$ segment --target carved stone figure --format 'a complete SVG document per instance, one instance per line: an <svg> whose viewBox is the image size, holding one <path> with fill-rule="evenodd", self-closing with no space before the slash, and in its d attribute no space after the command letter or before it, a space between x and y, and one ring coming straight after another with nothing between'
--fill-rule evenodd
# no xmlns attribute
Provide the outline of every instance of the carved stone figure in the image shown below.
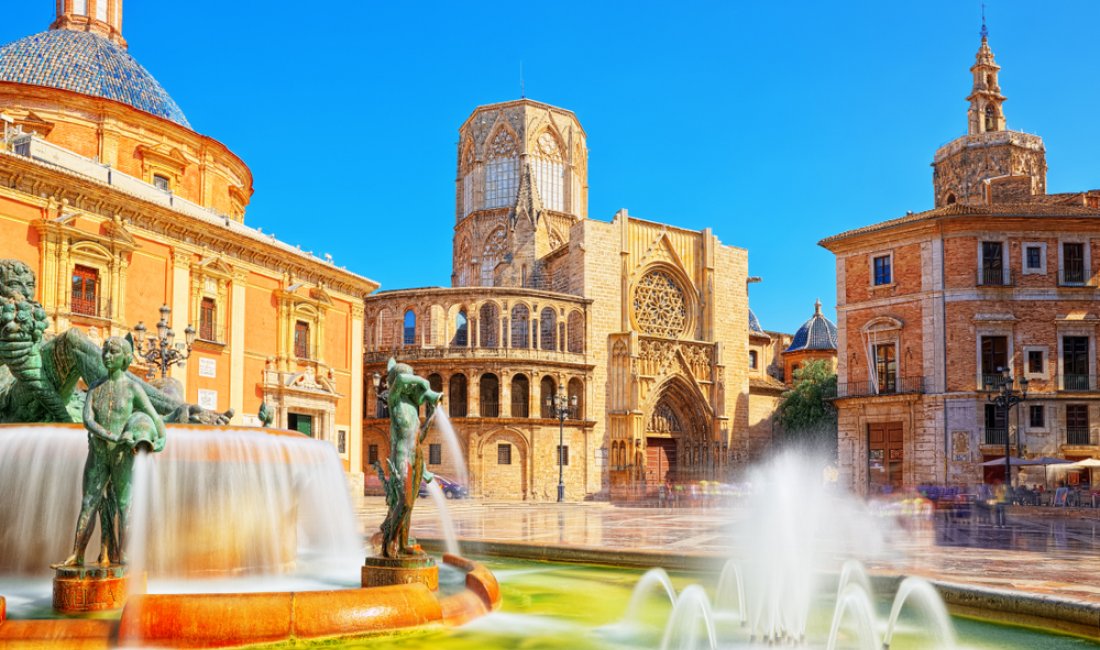
<svg viewBox="0 0 1100 650"><path fill-rule="evenodd" d="M377 461L375 467L384 486L388 509L387 516L381 526L383 557L393 559L423 555L422 551L409 544L409 532L413 507L417 498L421 480L428 482L434 477L425 470L422 444L427 434L436 407L443 394L432 390L427 380L414 374L412 368L391 358L387 368L387 389L385 395L390 415L390 456L388 460L389 478ZM419 411L421 404L425 405L426 418L421 426Z"/></svg>
<svg viewBox="0 0 1100 650"><path fill-rule="evenodd" d="M103 539L100 564L126 564L124 549L129 530L133 460L138 451L158 452L163 450L167 438L163 422L140 384L126 372L133 359L132 347L125 339L112 337L103 344L102 361L109 374L90 388L84 405L83 420L88 432L88 452L83 475L83 497L76 530L72 555L59 566L66 567L83 565L85 551L94 527L94 516L99 512Z"/></svg>
<svg viewBox="0 0 1100 650"><path fill-rule="evenodd" d="M55 336L46 335L48 322L45 310L35 300L35 275L27 265L17 260L0 260L0 423L23 422L80 422L83 394L75 388L80 380L90 387L107 377L98 346L78 329L72 329ZM130 374L130 378L139 385L158 414L170 422L226 425L234 412L217 413L184 403L181 399L168 395Z"/></svg>

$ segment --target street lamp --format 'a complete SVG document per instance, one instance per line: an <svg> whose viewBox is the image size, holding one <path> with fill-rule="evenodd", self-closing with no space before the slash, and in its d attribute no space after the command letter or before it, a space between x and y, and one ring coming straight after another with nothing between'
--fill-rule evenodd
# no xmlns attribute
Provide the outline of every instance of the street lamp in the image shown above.
<svg viewBox="0 0 1100 650"><path fill-rule="evenodd" d="M1015 381L1007 368L999 368L1000 374L992 383L995 390L999 390L999 394L992 395L987 398L988 402L1003 410L1006 430L1005 435L1005 472L1006 490L1011 489L1010 449L1009 426L1009 417L1010 409L1017 404L1026 400L1029 381L1026 376L1020 381L1021 389L1019 393L1013 388ZM1018 452L1022 451L1019 444L1019 431L1017 437Z"/></svg>
<svg viewBox="0 0 1100 650"><path fill-rule="evenodd" d="M563 441L564 421L576 411L578 399L576 395L569 397L563 392L547 397L546 404L552 417L559 419L559 444L558 448L559 480L556 500L560 503L564 501L563 460L563 449L564 445Z"/></svg>
<svg viewBox="0 0 1100 650"><path fill-rule="evenodd" d="M149 366L145 376L150 379L155 377L157 368L159 368L161 378L166 377L168 369L173 365L183 366L186 359L190 357L197 332L189 323L184 331L185 343L175 343L176 334L169 324L171 309L165 304L158 310L161 317L156 326L156 339L147 338L148 330L142 321L133 327L134 342L135 346L134 351L135 355L145 360Z"/></svg>

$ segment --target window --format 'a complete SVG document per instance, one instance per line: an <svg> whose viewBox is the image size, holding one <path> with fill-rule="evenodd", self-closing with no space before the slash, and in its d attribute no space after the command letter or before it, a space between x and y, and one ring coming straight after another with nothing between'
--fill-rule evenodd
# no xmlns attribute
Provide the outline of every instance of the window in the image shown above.
<svg viewBox="0 0 1100 650"><path fill-rule="evenodd" d="M170 179L165 176L157 174L153 174L153 185L158 189L167 192L171 191L171 186Z"/></svg>
<svg viewBox="0 0 1100 650"><path fill-rule="evenodd" d="M1002 242L981 242L981 272L980 283L985 286L998 286L1005 285L1005 269L1003 255L1004 246Z"/></svg>
<svg viewBox="0 0 1100 650"><path fill-rule="evenodd" d="M511 384L511 417L516 418L525 418L529 417L529 388L530 384L526 375L521 374L517 374L513 376Z"/></svg>
<svg viewBox="0 0 1100 650"><path fill-rule="evenodd" d="M1081 444L1085 445L1089 444L1089 425L1088 406L1083 404L1072 404L1066 406L1066 438L1067 444Z"/></svg>
<svg viewBox="0 0 1100 650"><path fill-rule="evenodd" d="M883 256L878 256L873 259L873 274L874 272L873 282L875 286L888 285L892 283L891 255L885 255Z"/></svg>
<svg viewBox="0 0 1100 650"><path fill-rule="evenodd" d="M557 392L555 379L548 375L544 375L540 382L540 409L541 417L549 419L555 417L552 413L553 409L552 405L552 401Z"/></svg>
<svg viewBox="0 0 1100 650"><path fill-rule="evenodd" d="M982 387L987 390L997 385L1001 378L1002 370L1008 367L1007 342L1007 336L981 336L981 365Z"/></svg>
<svg viewBox="0 0 1100 650"><path fill-rule="evenodd" d="M583 419L584 407L584 393L583 384L581 380L577 378L571 378L567 385L567 394L571 411L570 416L571 419Z"/></svg>
<svg viewBox="0 0 1100 650"><path fill-rule="evenodd" d="M1007 421L1005 410L994 404L985 404L985 444L1004 444L1007 436Z"/></svg>
<svg viewBox="0 0 1100 650"><path fill-rule="evenodd" d="M758 369L758 355L757 351L749 351L749 369Z"/></svg>
<svg viewBox="0 0 1100 650"><path fill-rule="evenodd" d="M543 204L547 209L561 212L565 209L564 198L564 165L559 162L540 157L535 157L533 167L538 192Z"/></svg>
<svg viewBox="0 0 1100 650"><path fill-rule="evenodd" d="M1042 267L1042 248L1038 246L1027 246L1025 250L1026 268L1030 270L1040 270Z"/></svg>
<svg viewBox="0 0 1100 650"><path fill-rule="evenodd" d="M569 466L569 449L568 444L564 446L557 446L557 464L564 466Z"/></svg>
<svg viewBox="0 0 1100 650"><path fill-rule="evenodd" d="M87 16L87 0L73 0L73 13L76 15Z"/></svg>
<svg viewBox="0 0 1100 650"><path fill-rule="evenodd" d="M310 328L309 324L303 321L297 321L295 324L294 337L294 352L296 357L300 359L308 359L310 356Z"/></svg>
<svg viewBox="0 0 1100 650"><path fill-rule="evenodd" d="M294 413L292 412L288 414L288 427L290 430L297 431L311 437L313 436L313 418L309 415Z"/></svg>
<svg viewBox="0 0 1100 650"><path fill-rule="evenodd" d="M490 373L486 373L481 376L479 383L480 398L479 407L481 417L499 417L499 381L496 375Z"/></svg>
<svg viewBox="0 0 1100 650"><path fill-rule="evenodd" d="M377 444L370 444L368 447L368 464L373 465L379 461L379 448Z"/></svg>
<svg viewBox="0 0 1100 650"><path fill-rule="evenodd" d="M510 444L505 443L503 444L498 444L498 452L497 461L498 465L510 465L512 456L511 451L512 449Z"/></svg>
<svg viewBox="0 0 1100 650"><path fill-rule="evenodd" d="M488 146L488 160L485 166L485 184L484 207L489 208L510 207L514 204L518 187L519 169L518 150L515 138L508 130L501 128L493 137Z"/></svg>
<svg viewBox="0 0 1100 650"><path fill-rule="evenodd" d="M1045 374L1045 356L1042 350L1029 350L1027 354L1028 374Z"/></svg>
<svg viewBox="0 0 1100 650"><path fill-rule="evenodd" d="M582 313L578 311L574 311L570 313L568 320L568 351L572 353L584 353L584 348L585 326L584 317Z"/></svg>
<svg viewBox="0 0 1100 650"><path fill-rule="evenodd" d="M479 312L479 337L478 346L484 348L497 348L499 343L498 333L500 329L500 321L499 310L496 303L488 302L483 304Z"/></svg>
<svg viewBox="0 0 1100 650"><path fill-rule="evenodd" d="M511 347L518 349L525 349L530 347L529 320L529 309L523 305L515 305L511 311Z"/></svg>
<svg viewBox="0 0 1100 650"><path fill-rule="evenodd" d="M414 311L410 309L405 312L403 322L403 345L414 345L416 342L416 315Z"/></svg>
<svg viewBox="0 0 1100 650"><path fill-rule="evenodd" d="M200 323L199 334L200 339L208 341L217 341L216 328L216 303L214 299L210 298L202 298L200 305L200 315L199 319Z"/></svg>
<svg viewBox="0 0 1100 650"><path fill-rule="evenodd" d="M1084 244L1080 243L1075 243L1067 242L1062 244L1063 280L1064 284L1084 284L1086 279L1085 266L1085 257Z"/></svg>
<svg viewBox="0 0 1100 650"><path fill-rule="evenodd" d="M877 380L877 392L881 394L897 392L897 377L896 346L892 343L888 344L879 344L874 346L875 360L875 368Z"/></svg>
<svg viewBox="0 0 1100 650"><path fill-rule="evenodd" d="M430 389L436 392L443 392L443 383L441 375L437 373L433 373L428 376L428 380Z"/></svg>
<svg viewBox="0 0 1100 650"><path fill-rule="evenodd" d="M1089 390L1090 386L1089 375L1089 336L1063 336L1062 342L1063 389L1068 390Z"/></svg>
<svg viewBox="0 0 1100 650"><path fill-rule="evenodd" d="M338 432L337 449L339 454L347 454L347 431L340 429Z"/></svg>
<svg viewBox="0 0 1100 650"><path fill-rule="evenodd" d="M437 443L429 443L429 452L428 465L441 465L441 444Z"/></svg>
<svg viewBox="0 0 1100 650"><path fill-rule="evenodd" d="M1041 429L1045 427L1045 409L1043 405L1029 405L1029 427L1035 429Z"/></svg>
<svg viewBox="0 0 1100 650"><path fill-rule="evenodd" d="M459 347L468 347L469 343L468 330L468 319L465 311L460 311L456 318L456 326L455 335L453 341L453 345Z"/></svg>
<svg viewBox="0 0 1100 650"><path fill-rule="evenodd" d="M544 350L556 350L556 313L552 308L548 307L542 310L540 314L539 323L540 348Z"/></svg>
<svg viewBox="0 0 1100 650"><path fill-rule="evenodd" d="M449 382L449 393L447 398L448 402L449 414L452 417L467 417L467 378L461 374L457 374L452 376Z"/></svg>
<svg viewBox="0 0 1100 650"><path fill-rule="evenodd" d="M72 313L94 316L98 316L98 302L97 298L98 280L98 269L77 265L74 269L72 279Z"/></svg>
<svg viewBox="0 0 1100 650"><path fill-rule="evenodd" d="M107 22L107 4L108 0L98 0L96 7L96 19L103 22Z"/></svg>

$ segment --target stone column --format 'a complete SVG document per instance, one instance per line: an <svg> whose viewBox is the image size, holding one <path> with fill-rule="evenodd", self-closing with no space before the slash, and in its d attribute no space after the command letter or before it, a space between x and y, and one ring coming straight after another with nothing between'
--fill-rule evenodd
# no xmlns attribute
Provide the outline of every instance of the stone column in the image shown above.
<svg viewBox="0 0 1100 650"><path fill-rule="evenodd" d="M467 397L468 401L467 408L467 417L480 417L480 372L476 370L471 370L467 386Z"/></svg>
<svg viewBox="0 0 1100 650"><path fill-rule="evenodd" d="M248 379L245 375L244 368L246 320L247 271L240 270L233 273L231 292L228 327L230 351L230 370L229 374L230 394L230 406L235 412L232 423L241 424L245 411L244 394Z"/></svg>

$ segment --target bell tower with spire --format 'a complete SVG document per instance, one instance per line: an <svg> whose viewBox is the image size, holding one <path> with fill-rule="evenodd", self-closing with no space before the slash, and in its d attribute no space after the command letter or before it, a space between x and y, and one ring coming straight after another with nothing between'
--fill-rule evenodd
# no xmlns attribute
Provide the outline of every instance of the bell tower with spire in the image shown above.
<svg viewBox="0 0 1100 650"><path fill-rule="evenodd" d="M123 0L56 0L56 18L49 29L89 32L103 37L123 48L128 47L122 35Z"/></svg>
<svg viewBox="0 0 1100 650"><path fill-rule="evenodd" d="M1002 95L999 83L1000 66L996 63L990 47L983 9L981 40L974 64L970 69L973 80L969 101L967 134L941 147L936 153L933 161L935 202L937 208L958 204L969 205L986 205L996 202L1020 202L1046 193L1046 173L1045 146L1039 136L1008 129L1003 108L1006 97Z"/></svg>

